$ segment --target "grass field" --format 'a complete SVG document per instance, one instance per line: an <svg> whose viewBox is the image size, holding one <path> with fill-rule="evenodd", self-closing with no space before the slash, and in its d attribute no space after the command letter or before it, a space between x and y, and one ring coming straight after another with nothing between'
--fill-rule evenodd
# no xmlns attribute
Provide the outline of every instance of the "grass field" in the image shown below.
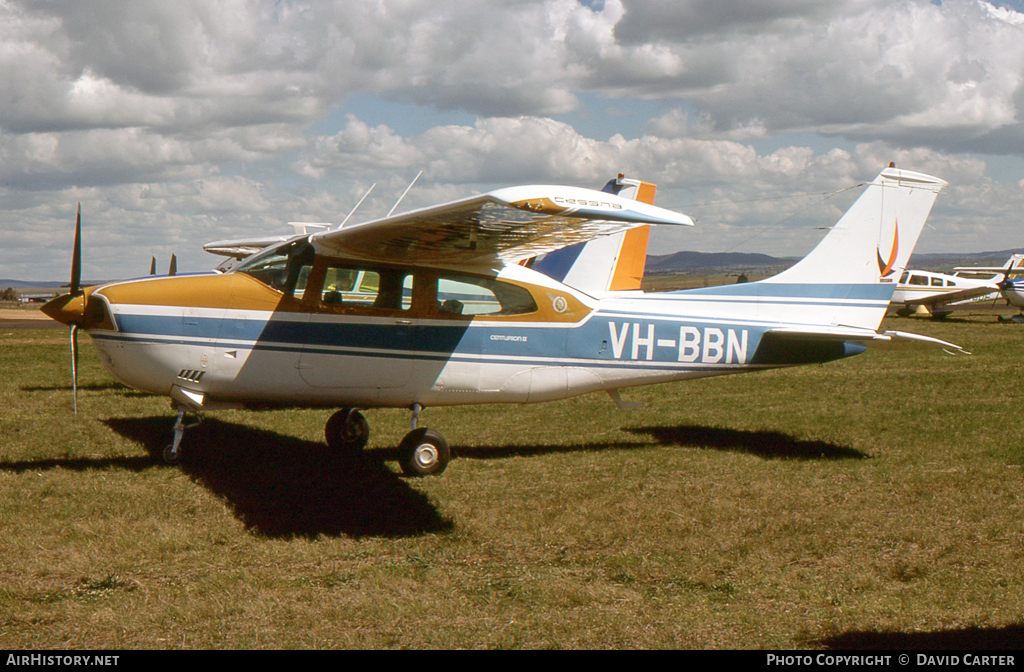
<svg viewBox="0 0 1024 672"><path fill-rule="evenodd" d="M409 426L407 412L368 411L374 433L365 460L352 464L333 457L322 443L324 411L217 412L186 435L184 464L165 467L158 455L170 438L173 416L168 400L139 394L112 382L84 337L78 417L72 416L67 338L60 330L0 330L0 527L4 534L0 577L0 648L478 648L1020 648L1024 638L1024 428L1021 422L1024 326L997 323L993 314L960 314L946 322L888 319L885 326L937 336L961 344L974 355L953 357L936 350L877 351L836 363L623 391L645 408L623 412L600 394L544 405L426 409L421 420L446 434L456 456L443 476L421 479L400 477L393 448Z"/></svg>

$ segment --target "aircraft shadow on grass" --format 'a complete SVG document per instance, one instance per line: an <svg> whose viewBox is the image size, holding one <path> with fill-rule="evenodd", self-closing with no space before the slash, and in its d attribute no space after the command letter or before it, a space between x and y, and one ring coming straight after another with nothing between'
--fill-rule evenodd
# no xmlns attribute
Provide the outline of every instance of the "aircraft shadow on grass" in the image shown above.
<svg viewBox="0 0 1024 672"><path fill-rule="evenodd" d="M555 453L582 452L599 452L609 450L631 450L646 449L654 445L688 447L748 453L767 459L826 460L855 459L868 459L870 456L855 449L823 441L800 440L780 432L738 430L692 425L672 426L624 427L623 431L651 438L649 443L626 442L622 441L578 444L489 445L466 448L452 447L453 458L490 460L514 457L532 457ZM380 454L388 459L397 459L397 450L380 450Z"/></svg>
<svg viewBox="0 0 1024 672"><path fill-rule="evenodd" d="M202 430L188 433L184 459L178 467L192 479L229 503L247 528L265 536L280 537L329 535L366 536L407 536L449 530L453 524L442 517L426 496L409 486L409 482L386 467L385 461L397 459L396 449L373 449L351 457L338 456L322 444L210 418L204 421ZM624 428L631 433L651 437L654 444L705 448L743 452L769 459L863 459L869 456L853 449L821 441L799 440L778 432L749 431L685 425ZM0 470L16 472L57 468L79 471L117 467L135 472L163 467L162 452L171 437L166 416L141 418L116 418L103 421L115 432L140 445L150 454L144 457L68 458L0 463ZM554 453L645 449L650 443L604 442L580 445L565 444L484 446L453 450L453 456L462 459L495 459L538 456Z"/></svg>
<svg viewBox="0 0 1024 672"><path fill-rule="evenodd" d="M1024 624L1015 624L1010 626L989 628L967 628L943 630L931 632L882 632L860 631L848 632L814 642L828 649L839 650L878 650L901 651L957 650L968 651L991 650L1019 650L1024 639Z"/></svg>
<svg viewBox="0 0 1024 672"><path fill-rule="evenodd" d="M253 532L269 537L364 536L401 537L448 530L453 525L439 514L428 498L386 467L377 451L366 451L360 455L344 457L330 451L325 445L209 418L204 420L202 430L188 433L183 460L176 468L229 503L240 520ZM104 422L114 431L146 448L154 465L162 465L162 452L170 437L167 417L109 419Z"/></svg>
<svg viewBox="0 0 1024 672"><path fill-rule="evenodd" d="M631 427L624 430L634 434L651 436L658 444L698 447L751 454L767 459L826 460L853 459L868 459L868 455L852 448L818 440L799 440L781 432L740 430L693 425Z"/></svg>

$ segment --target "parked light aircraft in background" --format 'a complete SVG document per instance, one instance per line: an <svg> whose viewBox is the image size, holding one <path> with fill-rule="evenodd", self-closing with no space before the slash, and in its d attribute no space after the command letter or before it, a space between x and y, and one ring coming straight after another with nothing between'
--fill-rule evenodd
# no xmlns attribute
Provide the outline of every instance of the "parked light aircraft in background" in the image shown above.
<svg viewBox="0 0 1024 672"><path fill-rule="evenodd" d="M953 310L947 306L954 303L992 294L1000 291L999 281L1002 276L985 279L978 279L927 271L913 270L905 270L901 275L892 299L892 304L902 304L896 313L901 316L905 317L915 313L928 315L940 319L947 317Z"/></svg>
<svg viewBox="0 0 1024 672"><path fill-rule="evenodd" d="M1019 323L1024 322L1024 278L1011 278L1011 276L1024 274L1024 254L1013 254L1002 267L958 267L953 269L959 273L978 274L997 273L992 279L998 286L998 290L1008 303L1020 309L1020 313L1011 320Z"/></svg>
<svg viewBox="0 0 1024 672"><path fill-rule="evenodd" d="M45 305L46 314L70 326L75 353L77 329L87 329L107 371L129 387L170 397L179 414L165 460L179 460L186 413L231 407L340 407L325 424L326 443L340 451L359 450L368 442L369 426L361 411L381 407L410 408L413 428L398 446L403 472L419 475L442 472L451 451L440 433L417 425L421 409L434 405L546 402L604 389L618 402L620 388L833 360L864 352L867 346L906 342L958 348L937 339L878 329L897 284L884 276L909 257L944 180L891 166L883 170L812 252L784 273L758 282L654 294L639 292L637 245L646 246L646 225L693 225L689 217L653 205L653 186L613 179L606 191L550 186L515 187L359 224L296 235L259 250L228 271L135 280L81 289L80 235L77 231L70 293ZM616 259L584 274L579 259ZM556 252L580 243L588 244L561 256ZM640 201L615 193L629 188Z"/></svg>

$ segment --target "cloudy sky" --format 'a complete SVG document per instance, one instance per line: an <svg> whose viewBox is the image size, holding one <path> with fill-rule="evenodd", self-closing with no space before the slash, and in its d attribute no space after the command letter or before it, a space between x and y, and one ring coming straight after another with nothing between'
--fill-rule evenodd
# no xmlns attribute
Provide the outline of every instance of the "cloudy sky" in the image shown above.
<svg viewBox="0 0 1024 672"><path fill-rule="evenodd" d="M921 237L918 252L998 250L1024 246L1024 2L945 0L469 0L293 0L131 0L0 0L0 278L51 280L68 276L76 203L83 205L85 279L121 278L147 274L151 255L164 268L173 252L183 272L209 269L219 261L200 249L210 240L290 231L288 221L340 222L372 183L377 185L355 219L385 215L418 171L424 171L400 209L429 205L512 184L553 183L599 188L619 171L658 184L658 204L696 216L697 228L655 233L651 253L740 251L797 256L809 251L866 182L890 162L950 181Z"/></svg>

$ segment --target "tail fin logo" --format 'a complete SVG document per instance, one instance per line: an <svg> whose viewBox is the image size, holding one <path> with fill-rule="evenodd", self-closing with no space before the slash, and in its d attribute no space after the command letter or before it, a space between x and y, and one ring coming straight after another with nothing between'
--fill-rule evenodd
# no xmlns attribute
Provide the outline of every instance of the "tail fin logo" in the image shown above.
<svg viewBox="0 0 1024 672"><path fill-rule="evenodd" d="M894 236L892 248L888 262L884 262L879 251L878 252L877 261L880 274L880 277L885 277L893 270L893 266L896 260L898 252L898 242L899 238L898 227L898 221L894 221Z"/></svg>

